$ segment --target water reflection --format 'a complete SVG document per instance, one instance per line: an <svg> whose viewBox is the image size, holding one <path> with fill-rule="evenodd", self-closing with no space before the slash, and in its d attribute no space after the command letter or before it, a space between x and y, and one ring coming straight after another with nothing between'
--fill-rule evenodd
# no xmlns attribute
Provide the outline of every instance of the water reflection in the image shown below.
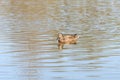
<svg viewBox="0 0 120 80"><path fill-rule="evenodd" d="M120 69L119 65L120 55L119 56L120 48L120 38L119 34L120 30L119 25L119 6L118 6L120 2L117 0L106 1L102 0L70 0L72 1L66 0L45 0L47 1L39 0L31 0L27 1L23 0L1 0L0 3L0 31L0 79L3 80L81 80L108 80L106 79L112 80L114 79L119 80ZM69 45L58 43L56 39L59 32L70 34L78 33L80 36L76 45ZM61 50L57 49L60 48Z"/></svg>

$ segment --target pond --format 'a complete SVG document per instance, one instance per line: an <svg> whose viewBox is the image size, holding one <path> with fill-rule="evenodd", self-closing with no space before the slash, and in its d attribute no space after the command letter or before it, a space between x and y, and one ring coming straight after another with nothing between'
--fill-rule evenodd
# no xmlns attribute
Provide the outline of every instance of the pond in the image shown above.
<svg viewBox="0 0 120 80"><path fill-rule="evenodd" d="M120 80L120 69L119 65L120 57L120 17L119 19L120 13L120 1L118 0L73 0L28 0L1 0L0 3L0 80ZM58 33L69 34L77 34L81 37L78 40L77 44L65 44L63 49L58 49L58 40L57 42Z"/></svg>

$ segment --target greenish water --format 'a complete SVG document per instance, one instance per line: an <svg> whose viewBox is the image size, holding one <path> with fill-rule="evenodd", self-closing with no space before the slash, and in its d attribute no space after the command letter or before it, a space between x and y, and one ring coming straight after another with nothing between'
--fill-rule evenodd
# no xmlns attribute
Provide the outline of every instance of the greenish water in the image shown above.
<svg viewBox="0 0 120 80"><path fill-rule="evenodd" d="M0 5L0 80L119 80L120 76L120 69L119 65L120 57L120 18L119 20L120 13L119 8L120 10L120 1L118 0L73 0L31 0L27 1L23 0L1 0ZM64 45L64 49L60 50L58 49L57 36L58 33L65 33L69 34L76 33L80 35L77 45Z"/></svg>

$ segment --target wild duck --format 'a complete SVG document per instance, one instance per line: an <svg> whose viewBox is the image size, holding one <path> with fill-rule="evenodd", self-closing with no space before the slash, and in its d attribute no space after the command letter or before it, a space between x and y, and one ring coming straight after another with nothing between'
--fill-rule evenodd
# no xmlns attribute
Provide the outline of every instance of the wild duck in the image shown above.
<svg viewBox="0 0 120 80"><path fill-rule="evenodd" d="M65 34L59 33L58 35L58 39L57 37L59 43L68 44L76 44L77 40L79 37L79 35L75 34Z"/></svg>

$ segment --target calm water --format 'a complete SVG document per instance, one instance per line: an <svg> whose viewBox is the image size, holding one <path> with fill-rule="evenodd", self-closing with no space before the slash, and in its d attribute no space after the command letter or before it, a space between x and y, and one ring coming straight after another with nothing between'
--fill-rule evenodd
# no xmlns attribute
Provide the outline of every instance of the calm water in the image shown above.
<svg viewBox="0 0 120 80"><path fill-rule="evenodd" d="M120 0L43 0L0 0L0 80L119 80L120 78L120 21ZM56 38L58 33L76 33L80 35L77 45L64 45L64 49L59 50L57 46L57 42Z"/></svg>

